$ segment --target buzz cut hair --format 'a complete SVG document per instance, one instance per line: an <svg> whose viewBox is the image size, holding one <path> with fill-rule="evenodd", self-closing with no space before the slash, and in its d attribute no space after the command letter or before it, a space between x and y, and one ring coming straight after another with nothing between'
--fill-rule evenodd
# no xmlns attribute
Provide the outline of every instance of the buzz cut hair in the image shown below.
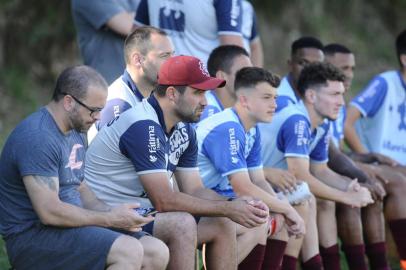
<svg viewBox="0 0 406 270"><path fill-rule="evenodd" d="M265 82L271 85L272 87L277 88L280 83L280 77L271 73L265 69L257 67L245 67L238 71L236 75L234 86L236 92L241 89L251 88L255 88L256 85L262 82Z"/></svg>
<svg viewBox="0 0 406 270"><path fill-rule="evenodd" d="M324 54L328 56L332 56L337 53L350 54L352 54L352 51L347 47L341 44L336 43L332 43L325 46L324 46L323 50Z"/></svg>
<svg viewBox="0 0 406 270"><path fill-rule="evenodd" d="M294 41L291 46L291 56L296 55L297 51L301 49L308 48L314 48L323 51L323 46L322 42L318 39L314 37L310 36L304 36L306 37L302 37Z"/></svg>
<svg viewBox="0 0 406 270"><path fill-rule="evenodd" d="M221 45L213 50L210 54L207 64L208 71L210 75L215 78L217 71L223 71L229 74L235 58L241 56L245 56L249 57L249 53L243 48L239 46L235 45Z"/></svg>
<svg viewBox="0 0 406 270"><path fill-rule="evenodd" d="M130 62L131 55L134 50L135 49L143 55L146 55L149 51L151 47L151 34L157 34L163 36L167 36L167 33L161 29L150 26L144 26L136 29L130 34L126 38L124 44L124 54L125 62L128 63Z"/></svg>
<svg viewBox="0 0 406 270"><path fill-rule="evenodd" d="M334 81L345 82L345 75L337 68L331 64L323 62L325 63L311 63L305 66L300 75L298 81L298 91L301 96L304 97L305 93L308 89L317 89L326 85L327 87L328 81Z"/></svg>

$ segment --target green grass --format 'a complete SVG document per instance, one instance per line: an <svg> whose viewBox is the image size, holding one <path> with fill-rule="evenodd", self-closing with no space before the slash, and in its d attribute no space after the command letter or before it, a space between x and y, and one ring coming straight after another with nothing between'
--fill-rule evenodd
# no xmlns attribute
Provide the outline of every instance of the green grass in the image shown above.
<svg viewBox="0 0 406 270"><path fill-rule="evenodd" d="M6 254L4 242L2 238L0 236L0 269L2 270L6 270L10 268L10 265Z"/></svg>

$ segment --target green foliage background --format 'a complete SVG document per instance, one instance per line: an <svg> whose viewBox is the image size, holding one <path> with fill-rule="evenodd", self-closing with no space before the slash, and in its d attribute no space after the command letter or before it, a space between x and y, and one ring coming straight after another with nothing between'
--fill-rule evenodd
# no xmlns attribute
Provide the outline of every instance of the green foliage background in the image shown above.
<svg viewBox="0 0 406 270"><path fill-rule="evenodd" d="M394 50L394 38L405 26L406 0L344 0L338 1L316 0L252 0L258 14L259 28L264 46L266 67L282 75L286 73L286 61L288 57L291 42L300 36L311 35L318 37L325 43L338 42L349 46L356 54L357 70L352 94L357 91L375 74L398 66ZM70 65L81 63L75 39L75 31L71 17L69 1L21 0L0 0L0 149L11 130L21 119L48 101L51 94L54 81L61 70ZM7 269L6 259L2 253L4 248L0 248L0 269Z"/></svg>

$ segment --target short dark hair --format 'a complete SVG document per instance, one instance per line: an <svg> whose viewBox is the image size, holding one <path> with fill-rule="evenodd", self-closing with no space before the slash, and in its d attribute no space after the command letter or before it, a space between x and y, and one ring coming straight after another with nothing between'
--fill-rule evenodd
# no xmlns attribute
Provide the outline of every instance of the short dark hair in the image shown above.
<svg viewBox="0 0 406 270"><path fill-rule="evenodd" d="M341 44L336 43L332 43L325 46L324 45L323 51L325 55L332 56L337 53L350 54L353 52L348 48L345 46Z"/></svg>
<svg viewBox="0 0 406 270"><path fill-rule="evenodd" d="M210 76L214 77L216 76L216 72L220 70L230 74L231 67L235 58L242 55L249 57L248 52L243 48L239 46L235 45L223 45L214 49L211 53L208 59L208 63L207 65Z"/></svg>
<svg viewBox="0 0 406 270"><path fill-rule="evenodd" d="M173 86L179 92L183 95L183 94L185 91L187 86L180 86L166 85L158 84L155 88L153 92L159 97L161 97L165 96L167 88L171 86Z"/></svg>
<svg viewBox="0 0 406 270"><path fill-rule="evenodd" d="M401 68L402 67L402 63L400 62L400 58L401 54L406 54L406 29L405 29L397 36L396 41L396 46L397 56L400 63Z"/></svg>
<svg viewBox="0 0 406 270"><path fill-rule="evenodd" d="M153 33L164 36L167 36L167 33L161 29L150 26L144 26L136 29L126 37L124 44L124 51L125 63L129 63L131 53L135 47L141 54L145 55L149 52L151 45L150 40L151 42L151 36Z"/></svg>
<svg viewBox="0 0 406 270"><path fill-rule="evenodd" d="M308 48L313 48L318 49L322 51L323 50L323 46L322 42L318 39L314 37L308 36L304 36L306 37L302 37L294 41L291 46L291 55L295 55L299 49Z"/></svg>
<svg viewBox="0 0 406 270"><path fill-rule="evenodd" d="M56 102L60 100L62 96L66 94L70 94L75 97L79 99L85 98L88 90L90 86L96 87L103 88L107 91L108 85L104 78L95 70L88 66L83 65L77 66L70 67L66 69L61 73L57 79L52 98Z"/></svg>
<svg viewBox="0 0 406 270"><path fill-rule="evenodd" d="M339 69L332 65L328 63L311 63L306 65L302 71L299 77L298 82L298 91L302 97L308 89L313 87L317 88L323 86L327 86L327 81L337 81L344 82L345 76Z"/></svg>
<svg viewBox="0 0 406 270"><path fill-rule="evenodd" d="M255 87L258 83L265 82L269 83L272 87L277 88L280 83L280 77L262 68L256 67L245 67L238 71L236 74L235 84L234 85L235 91L237 91L241 88L248 88Z"/></svg>

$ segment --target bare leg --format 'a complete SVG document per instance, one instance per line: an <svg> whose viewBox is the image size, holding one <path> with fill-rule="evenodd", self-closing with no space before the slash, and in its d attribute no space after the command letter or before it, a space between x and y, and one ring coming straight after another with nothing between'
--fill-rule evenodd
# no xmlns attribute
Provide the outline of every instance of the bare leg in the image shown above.
<svg viewBox="0 0 406 270"><path fill-rule="evenodd" d="M145 236L140 239L144 249L144 256L142 265L142 269L147 270L162 270L166 269L166 267L169 261L169 250L167 246L160 240L156 238L148 236Z"/></svg>
<svg viewBox="0 0 406 270"><path fill-rule="evenodd" d="M238 264L244 260L251 251L257 244L266 245L266 241L268 225L266 224L258 227L252 228L247 228L237 224L237 260Z"/></svg>
<svg viewBox="0 0 406 270"><path fill-rule="evenodd" d="M153 234L156 237L160 239L168 246L170 253L170 260L167 269L180 270L189 270L194 268L195 264L195 253L197 241L197 226L193 216L184 212L170 212L168 213L160 213L156 215Z"/></svg>
<svg viewBox="0 0 406 270"><path fill-rule="evenodd" d="M206 263L208 269L237 269L237 251L236 228L236 224L227 218L214 217L205 217L200 219L197 227L198 229L198 241L199 245L206 243Z"/></svg>
<svg viewBox="0 0 406 270"><path fill-rule="evenodd" d="M337 244L337 225L335 213L335 202L319 199L317 199L317 220L319 236L319 242L322 247L329 247Z"/></svg>
<svg viewBox="0 0 406 270"><path fill-rule="evenodd" d="M141 242L135 238L127 235L122 235L115 240L108 254L106 264L106 269L111 270L136 270L141 269L143 258L143 248Z"/></svg>
<svg viewBox="0 0 406 270"><path fill-rule="evenodd" d="M285 255L292 256L290 257L298 258L302 245L304 237L305 236L302 236L297 238L293 237L289 238L285 251ZM306 234L308 233L307 230L308 230L307 225L308 225L309 211L309 205L308 201L298 205L293 206L298 213L303 219L306 225Z"/></svg>
<svg viewBox="0 0 406 270"><path fill-rule="evenodd" d="M313 195L308 202L309 203L308 208L309 208L308 213L308 217L306 225L306 233L303 240L302 248L301 253L302 261L305 262L312 258L319 253L319 243L317 223L317 208L316 199Z"/></svg>

